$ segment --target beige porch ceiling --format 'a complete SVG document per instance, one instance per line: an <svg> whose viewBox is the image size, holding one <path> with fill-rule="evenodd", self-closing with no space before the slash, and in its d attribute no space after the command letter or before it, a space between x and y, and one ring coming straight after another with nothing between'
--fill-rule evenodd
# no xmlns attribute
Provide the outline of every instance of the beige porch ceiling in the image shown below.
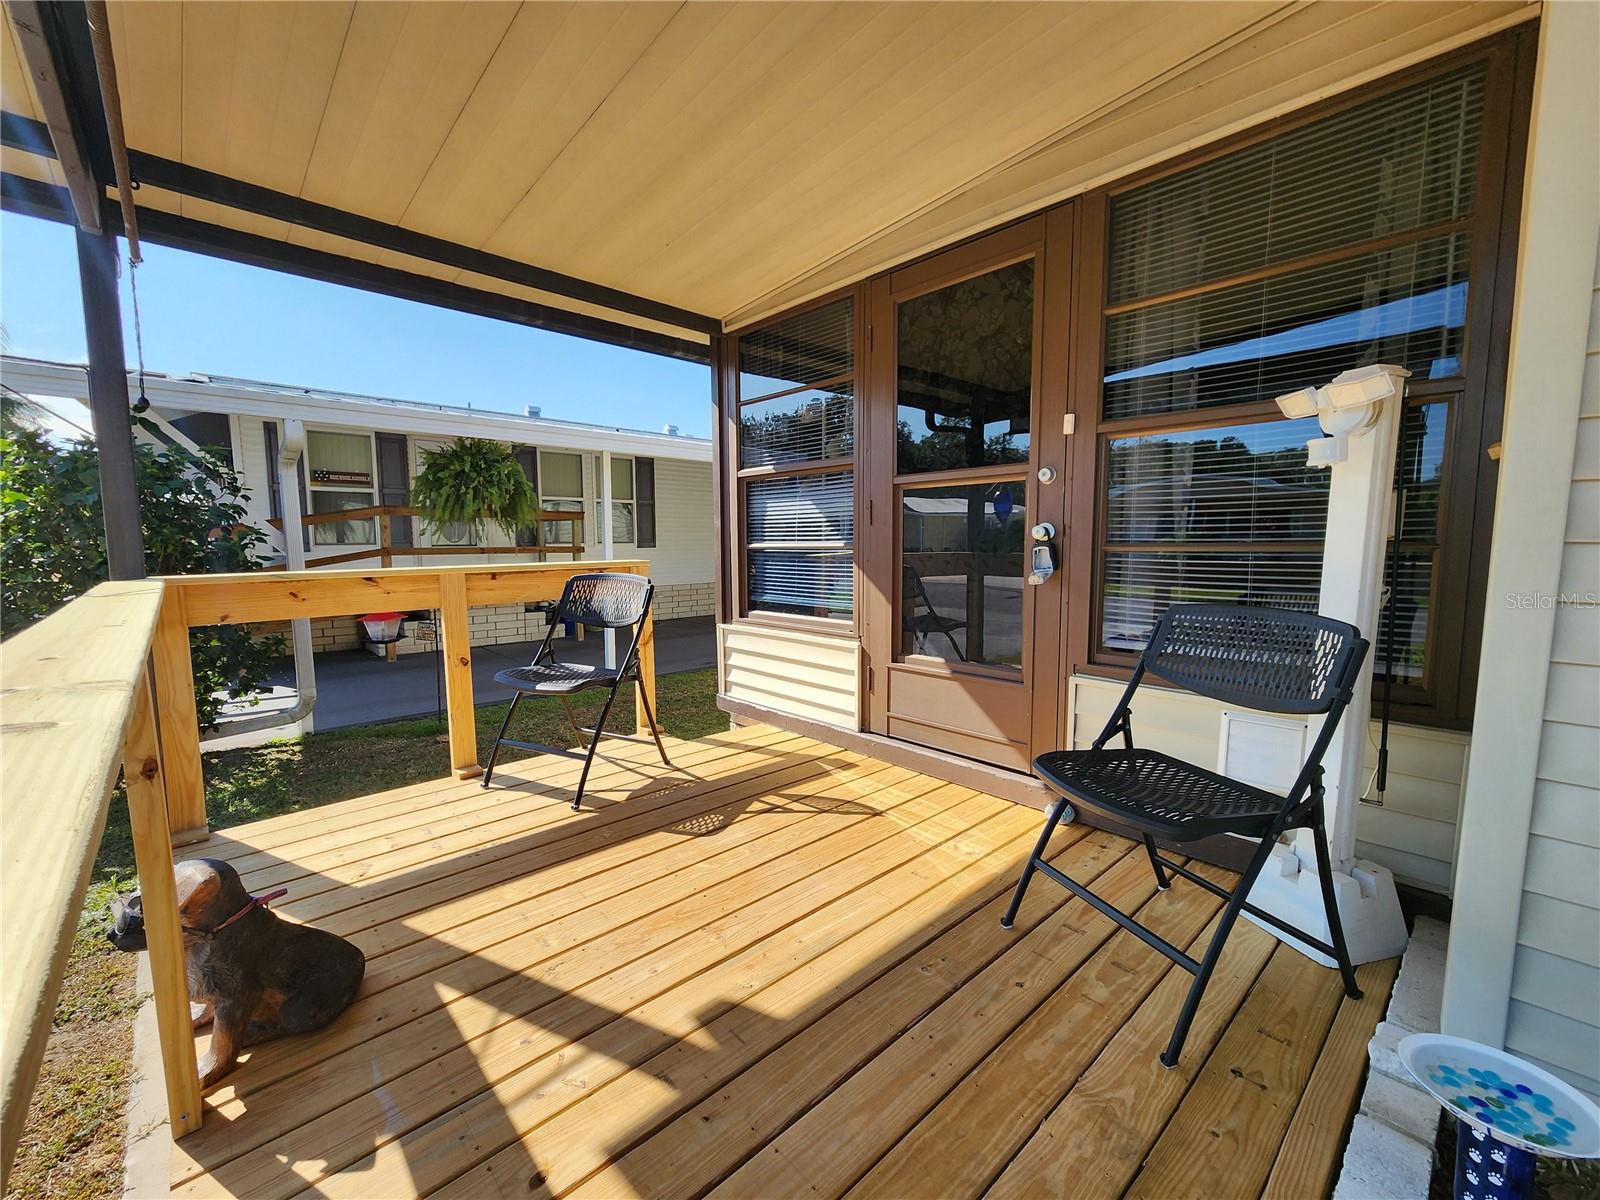
<svg viewBox="0 0 1600 1200"><path fill-rule="evenodd" d="M721 319L732 327L1062 197L1116 174L1535 14L1538 6L1517 0L1363 3L879 3L515 3L112 0L110 8L128 142L133 149ZM615 312L146 186L138 203L268 237L604 317ZM19 73L8 16L4 44L5 108L37 117L37 103ZM56 166L8 149L6 170L51 179ZM683 331L631 316L634 326Z"/></svg>

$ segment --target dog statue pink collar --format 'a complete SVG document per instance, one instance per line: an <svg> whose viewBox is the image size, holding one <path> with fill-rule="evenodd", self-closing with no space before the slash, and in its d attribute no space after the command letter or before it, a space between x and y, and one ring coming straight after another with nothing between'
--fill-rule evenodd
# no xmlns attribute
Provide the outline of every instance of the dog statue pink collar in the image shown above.
<svg viewBox="0 0 1600 1200"><path fill-rule="evenodd" d="M186 932L197 933L209 937L214 937L228 927L259 907L265 908L271 901L279 899L288 894L288 888L281 888L260 896L252 896L245 906L211 930L207 930L184 926Z"/></svg>

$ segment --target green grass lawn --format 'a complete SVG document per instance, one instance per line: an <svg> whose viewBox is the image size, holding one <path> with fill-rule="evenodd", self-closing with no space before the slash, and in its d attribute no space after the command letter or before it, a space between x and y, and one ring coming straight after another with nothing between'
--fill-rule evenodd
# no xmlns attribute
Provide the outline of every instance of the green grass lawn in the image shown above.
<svg viewBox="0 0 1600 1200"><path fill-rule="evenodd" d="M114 795L57 1009L45 1062L9 1182L8 1196L71 1200L120 1196L133 1019L139 1001L134 984L135 957L112 950L104 937L107 908L114 893L136 887L127 807L120 792ZM315 733L295 740L204 755L208 823L213 830L443 777L450 773L443 721L426 718ZM670 735L689 740L728 729L728 717L715 707L716 672L702 669L658 678L658 718ZM569 747L577 742L556 700L523 701L509 737ZM476 709L480 762L484 760L506 710L504 703ZM619 696L607 728L632 733L635 714L631 695ZM573 704L581 724L593 724L604 697L597 692ZM502 763L528 757L524 750L504 750Z"/></svg>

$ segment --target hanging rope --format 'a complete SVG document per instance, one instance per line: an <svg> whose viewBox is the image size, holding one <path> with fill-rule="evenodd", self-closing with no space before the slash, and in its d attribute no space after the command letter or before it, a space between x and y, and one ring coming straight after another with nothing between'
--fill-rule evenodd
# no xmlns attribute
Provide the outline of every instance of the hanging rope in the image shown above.
<svg viewBox="0 0 1600 1200"><path fill-rule="evenodd" d="M145 391L145 364L142 340L142 325L137 283L138 270L141 260L129 256L129 278L136 347L138 395L132 406L132 411L137 414L143 414L149 409L150 403Z"/></svg>

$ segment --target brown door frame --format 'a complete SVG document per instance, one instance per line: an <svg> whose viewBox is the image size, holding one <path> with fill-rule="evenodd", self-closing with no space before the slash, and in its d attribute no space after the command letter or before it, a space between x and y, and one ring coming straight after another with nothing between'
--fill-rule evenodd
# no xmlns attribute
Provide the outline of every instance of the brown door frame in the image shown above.
<svg viewBox="0 0 1600 1200"><path fill-rule="evenodd" d="M1070 457L1063 425L1068 403L1068 364L1075 206L1070 203L875 279L869 284L867 303L867 365L862 374L862 436L857 461L866 517L858 549L862 586L858 594L864 646L868 663L865 716L869 731L890 734L890 687L892 678L922 677L931 685L967 685L963 695L987 692L997 698L1013 687L1027 709L1015 726L1016 738L1032 755L1060 742L1065 688L1063 664ZM1022 467L999 465L910 477L897 476L897 386L895 331L897 303L1028 258L1035 260L1033 362L1034 396L1031 417L1029 462ZM1022 677L982 667L896 661L899 630L900 526L896 501L905 483L972 482L1022 475L1029 522L1048 521L1056 527L1060 565L1056 577L1041 587L1024 586ZM1047 465L1057 473L1052 485L1040 485L1037 475Z"/></svg>

